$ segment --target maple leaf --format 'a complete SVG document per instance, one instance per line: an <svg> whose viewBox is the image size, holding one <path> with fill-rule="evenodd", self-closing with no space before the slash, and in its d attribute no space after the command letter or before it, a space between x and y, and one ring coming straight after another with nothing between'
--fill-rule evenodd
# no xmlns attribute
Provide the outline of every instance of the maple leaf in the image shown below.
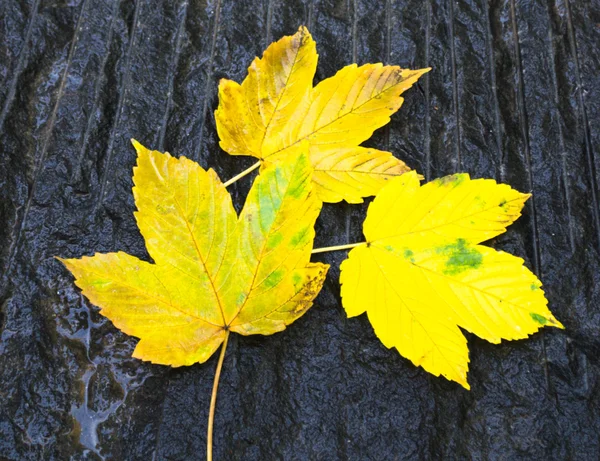
<svg viewBox="0 0 600 461"><path fill-rule="evenodd" d="M93 304L100 306L101 312L125 333L141 338L134 352L134 357L160 364L180 366L206 361L232 331L243 335L256 334L268 335L282 330L306 311L321 288L329 266L309 262L314 236L314 223L322 205L311 190L311 166L305 154L299 154L291 161L264 170L255 181L239 217L235 213L230 196L213 170L206 171L197 164L183 157L177 159L168 154L149 150L133 140L138 156L133 178L135 186L133 190L137 210L135 217L154 265L122 252L95 255L78 259L60 259L76 278L76 284Z"/></svg>
<svg viewBox="0 0 600 461"><path fill-rule="evenodd" d="M391 115L399 109L403 101L401 94L412 86L429 69L411 70L379 64L350 65L340 70L335 76L322 81L316 87L312 87L318 59L315 43L306 27L300 27L296 35L284 37L268 47L261 58L255 58L248 70L248 75L241 84L222 78L219 87L219 106L215 113L217 129L222 149L233 155L245 155L257 157L264 165L285 161L294 151L294 146L303 141L308 141L310 148L310 159L315 169L313 177L315 189L321 201L361 203L364 197L376 194L388 179L406 172L409 168L389 152L358 146L378 128L389 122Z"/></svg>
<svg viewBox="0 0 600 461"><path fill-rule="evenodd" d="M389 182L370 205L363 229L367 242L352 249L341 266L342 302L348 316L353 317L366 312L376 334L387 348L395 347L402 355L436 376L442 375L469 388L466 377L469 359L466 339L458 326L492 343L524 338L545 326L563 327L547 308L547 301L536 276L524 266L521 258L478 244L506 231L506 227L517 219L528 196L489 179L471 180L468 174L458 174L442 178L421 186L415 172L409 172Z"/></svg>

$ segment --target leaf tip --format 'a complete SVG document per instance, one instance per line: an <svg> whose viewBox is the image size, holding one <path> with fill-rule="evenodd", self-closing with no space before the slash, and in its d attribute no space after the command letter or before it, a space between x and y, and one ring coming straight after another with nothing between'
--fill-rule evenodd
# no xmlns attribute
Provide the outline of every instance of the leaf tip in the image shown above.
<svg viewBox="0 0 600 461"><path fill-rule="evenodd" d="M531 313L530 315L534 321L540 324L540 326L544 326L555 327L561 329L565 329L564 325L559 321L551 314L548 316L541 316L537 314Z"/></svg>
<svg viewBox="0 0 600 461"><path fill-rule="evenodd" d="M310 37L311 35L308 29L305 25L300 25L297 32L302 37L306 36Z"/></svg>
<svg viewBox="0 0 600 461"><path fill-rule="evenodd" d="M66 268L70 270L71 262L74 259L67 258L63 258L58 256L54 256L54 259L58 260L61 264L63 264Z"/></svg>
<svg viewBox="0 0 600 461"><path fill-rule="evenodd" d="M455 382L464 388L465 390L470 391L471 387L467 379L468 367L462 368L462 367L455 370L450 374L442 373L442 375L451 382ZM467 358L467 364L469 361Z"/></svg>
<svg viewBox="0 0 600 461"><path fill-rule="evenodd" d="M55 259L61 263L69 272L72 272L69 261L71 261L70 260L66 258L62 258L58 256L54 256L54 260Z"/></svg>
<svg viewBox="0 0 600 461"><path fill-rule="evenodd" d="M313 38L307 27L303 25L301 25L296 33L291 40L297 40L299 47L303 47L308 45L312 50L312 51L316 56L316 43Z"/></svg>
<svg viewBox="0 0 600 461"><path fill-rule="evenodd" d="M138 153L141 151L145 150L145 148L140 142L133 138L131 138L130 141L133 146Z"/></svg>

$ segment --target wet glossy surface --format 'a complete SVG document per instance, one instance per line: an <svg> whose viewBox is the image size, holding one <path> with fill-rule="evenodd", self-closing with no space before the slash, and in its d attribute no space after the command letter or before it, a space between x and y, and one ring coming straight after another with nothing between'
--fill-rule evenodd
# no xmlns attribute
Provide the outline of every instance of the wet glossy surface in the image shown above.
<svg viewBox="0 0 600 461"><path fill-rule="evenodd" d="M133 136L150 147L190 157L227 179L253 163L251 159L233 158L220 151L213 118L218 80L224 76L241 81L252 58L273 40L306 24L317 42L320 59L317 81L347 64L383 61L408 67L434 67L407 95L404 105L389 126L377 132L368 145L390 150L429 178L459 171L500 180L534 196L518 223L491 244L521 256L542 279L553 312L567 331L547 330L527 341L491 345L470 336L472 392L419 370L377 340L366 317L347 320L339 302L338 267L345 252L318 256L334 266L314 307L286 332L269 337L232 337L224 365L215 428L215 459L595 459L600 451L600 235L598 198L600 131L600 5L594 0L425 1L421 0L225 1L1 0L0 13L0 458L12 460L69 459L186 460L204 457L206 422L216 356L203 365L174 369L146 364L130 357L136 340L119 332L81 297L66 270L54 258L120 250L148 258L134 220L131 174L136 155L128 140ZM365 206L326 206L317 224L317 247L359 241ZM231 187L238 210L249 187L249 178Z"/></svg>

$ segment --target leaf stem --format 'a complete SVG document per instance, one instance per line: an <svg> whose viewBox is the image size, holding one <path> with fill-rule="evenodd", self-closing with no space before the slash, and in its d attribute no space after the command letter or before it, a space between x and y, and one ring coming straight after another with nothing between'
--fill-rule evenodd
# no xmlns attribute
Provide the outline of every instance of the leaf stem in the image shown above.
<svg viewBox="0 0 600 461"><path fill-rule="evenodd" d="M333 246L325 247L314 249L312 250L312 254L322 253L326 252L342 250L350 249L358 246L366 244L366 242L357 242L359 243L354 243L342 245Z"/></svg>
<svg viewBox="0 0 600 461"><path fill-rule="evenodd" d="M216 403L217 394L222 366L228 341L229 334L229 330L226 330L225 337L221 347L221 350L215 374L210 405L207 436L207 461L212 461L212 456L213 426Z"/></svg>
<svg viewBox="0 0 600 461"><path fill-rule="evenodd" d="M224 184L225 187L227 187L250 173L259 167L260 167L261 163L262 162L258 161L250 167L227 181Z"/></svg>

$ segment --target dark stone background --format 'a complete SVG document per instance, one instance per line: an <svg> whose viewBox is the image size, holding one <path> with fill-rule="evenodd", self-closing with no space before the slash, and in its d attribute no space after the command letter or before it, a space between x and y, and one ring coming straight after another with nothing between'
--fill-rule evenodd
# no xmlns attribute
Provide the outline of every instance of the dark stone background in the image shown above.
<svg viewBox="0 0 600 461"><path fill-rule="evenodd" d="M0 8L0 459L17 460L109 459L122 460L183 460L204 458L207 415L216 357L201 365L177 369L146 364L129 357L137 340L120 333L79 294L69 274L52 256L70 257L117 250L148 257L134 220L131 175L136 156L128 138L135 137L150 147L185 155L229 178L251 164L251 159L231 157L219 150L213 114L218 80L224 76L241 81L250 62L270 42L306 23L317 41L320 58L317 80L330 76L344 64L382 61L413 68L431 66L434 70L407 94L403 109L367 144L392 151L430 179L457 171L502 180L523 191L534 191L522 218L491 245L521 255L543 280L552 310L567 330L546 329L529 340L493 346L469 335L472 391L428 374L381 345L365 317L348 320L340 305L338 278L343 251L319 258L333 265L328 280L314 307L287 331L270 337L232 337L222 377L216 420L215 459L356 460L430 459L593 460L600 458L600 234L598 196L600 141L600 3L596 0L457 0L304 0L137 0L0 0ZM365 206L327 205L319 220L317 246L360 241ZM237 207L242 203L251 181L247 178L231 188Z"/></svg>

